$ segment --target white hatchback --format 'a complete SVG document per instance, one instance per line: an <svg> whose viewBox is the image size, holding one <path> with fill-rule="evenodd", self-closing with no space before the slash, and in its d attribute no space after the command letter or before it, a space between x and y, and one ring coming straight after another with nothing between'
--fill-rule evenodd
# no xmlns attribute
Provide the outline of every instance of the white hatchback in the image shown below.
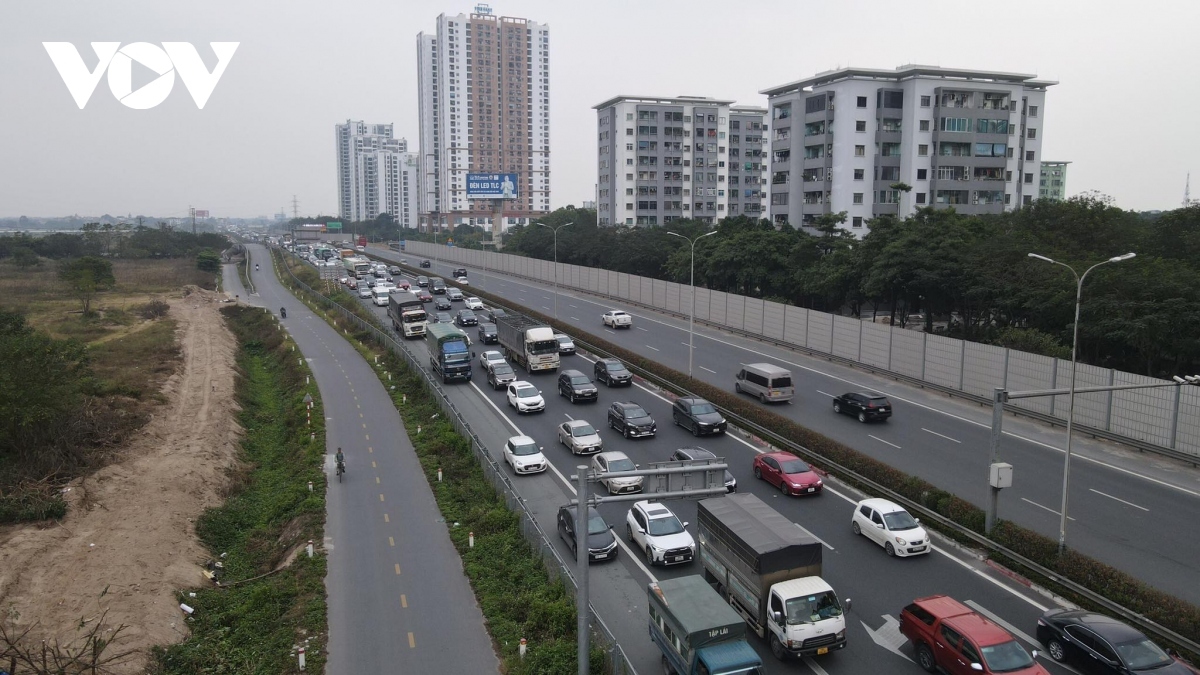
<svg viewBox="0 0 1200 675"><path fill-rule="evenodd" d="M472 296L465 299L465 305L467 309L476 310L484 310L484 305L480 298Z"/></svg>
<svg viewBox="0 0 1200 675"><path fill-rule="evenodd" d="M919 525L919 520L911 516L903 507L885 499L873 498L858 502L853 513L851 526L854 533L862 535L884 547L888 555L904 557L931 553L932 549L926 530Z"/></svg>
<svg viewBox="0 0 1200 675"><path fill-rule="evenodd" d="M516 474L530 474L543 472L548 468L548 463L535 440L527 436L515 436L508 439L505 444L503 452L504 458Z"/></svg>

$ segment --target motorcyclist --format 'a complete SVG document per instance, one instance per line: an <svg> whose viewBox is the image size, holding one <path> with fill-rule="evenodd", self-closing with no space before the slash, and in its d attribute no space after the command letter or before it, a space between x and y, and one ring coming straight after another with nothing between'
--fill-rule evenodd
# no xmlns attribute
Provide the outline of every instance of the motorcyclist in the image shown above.
<svg viewBox="0 0 1200 675"><path fill-rule="evenodd" d="M280 312L281 318L286 318L286 309L285 307L281 307Z"/></svg>
<svg viewBox="0 0 1200 675"><path fill-rule="evenodd" d="M346 470L345 465L345 457L342 448L338 447L335 457L336 465L340 473L345 473Z"/></svg>

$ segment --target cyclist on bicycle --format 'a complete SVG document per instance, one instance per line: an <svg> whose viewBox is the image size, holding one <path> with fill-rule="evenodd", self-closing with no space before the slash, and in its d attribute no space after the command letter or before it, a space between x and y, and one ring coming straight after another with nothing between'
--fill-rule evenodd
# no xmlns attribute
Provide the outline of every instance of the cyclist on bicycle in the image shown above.
<svg viewBox="0 0 1200 675"><path fill-rule="evenodd" d="M344 473L346 471L344 459L345 459L343 451L341 447L338 447L335 457L336 465L339 472Z"/></svg>

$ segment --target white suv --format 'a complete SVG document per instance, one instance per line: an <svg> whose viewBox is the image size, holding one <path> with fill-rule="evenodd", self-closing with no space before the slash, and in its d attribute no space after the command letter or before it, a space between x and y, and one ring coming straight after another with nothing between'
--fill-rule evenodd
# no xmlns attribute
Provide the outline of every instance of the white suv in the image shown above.
<svg viewBox="0 0 1200 675"><path fill-rule="evenodd" d="M602 316L603 323L606 327L619 328L632 328L632 316L625 312L620 310L610 310Z"/></svg>
<svg viewBox="0 0 1200 675"><path fill-rule="evenodd" d="M644 551L648 565L690 563L695 558L696 544L692 536L686 530L688 523L682 522L664 505L647 501L639 501L628 511L626 522L628 539L637 548Z"/></svg>
<svg viewBox="0 0 1200 675"><path fill-rule="evenodd" d="M915 519L902 507L888 500L873 498L858 502L853 513L851 526L854 533L862 535L884 547L888 555L905 557L930 553L932 549L927 532L919 524L919 520Z"/></svg>
<svg viewBox="0 0 1200 675"><path fill-rule="evenodd" d="M520 413L542 412L545 408L545 403L540 391L533 385L526 381L515 381L508 386L507 393L508 403Z"/></svg>

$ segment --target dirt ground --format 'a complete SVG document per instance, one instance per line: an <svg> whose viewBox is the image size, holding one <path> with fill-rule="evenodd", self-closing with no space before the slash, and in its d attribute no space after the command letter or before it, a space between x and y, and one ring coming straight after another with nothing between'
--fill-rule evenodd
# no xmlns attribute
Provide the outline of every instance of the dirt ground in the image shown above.
<svg viewBox="0 0 1200 675"><path fill-rule="evenodd" d="M187 634L175 592L208 583L200 572L208 554L195 538L193 523L205 508L220 503L226 468L233 464L239 438L233 395L236 344L218 313L220 295L192 287L190 294L170 298L170 316L176 319L183 358L180 370L168 379L162 393L169 399L124 450L119 461L71 484L67 517L58 525L0 527L0 621L15 616L18 628L38 624L29 636L67 643L92 627L106 609L108 626L128 625L114 651L138 649L140 655L115 671L126 673L140 672L144 667L146 650L153 645L180 642Z"/></svg>

